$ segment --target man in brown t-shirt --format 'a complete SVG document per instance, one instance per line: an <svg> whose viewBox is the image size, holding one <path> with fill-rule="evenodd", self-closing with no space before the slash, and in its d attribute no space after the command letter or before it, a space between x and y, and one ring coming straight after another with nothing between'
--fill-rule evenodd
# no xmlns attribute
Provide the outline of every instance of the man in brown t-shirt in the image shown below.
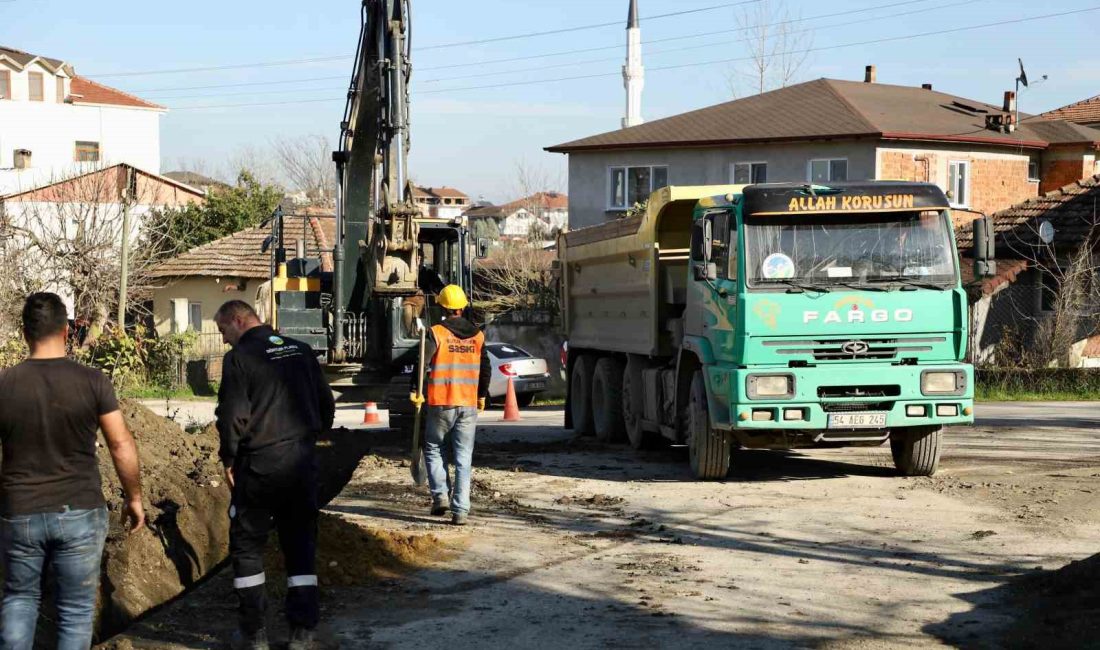
<svg viewBox="0 0 1100 650"><path fill-rule="evenodd" d="M58 650L85 650L90 647L103 548L107 531L107 515L96 458L96 433L101 427L126 496L123 515L133 531L144 525L137 447L123 420L111 383L101 372L65 358L68 327L66 308L57 295L39 292L28 297L23 308L23 332L31 353L27 360L0 373L0 440L4 449L0 465L0 551L5 571L3 606L0 612L0 647L4 650L32 650L43 575L47 564L57 578Z"/></svg>

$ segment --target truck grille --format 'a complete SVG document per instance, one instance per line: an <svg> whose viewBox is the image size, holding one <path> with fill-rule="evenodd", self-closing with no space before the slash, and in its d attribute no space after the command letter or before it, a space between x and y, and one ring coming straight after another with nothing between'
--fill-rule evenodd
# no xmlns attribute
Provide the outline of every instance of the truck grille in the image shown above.
<svg viewBox="0 0 1100 650"><path fill-rule="evenodd" d="M853 402L823 403L822 408L824 412L829 413L852 412L879 411L889 411L893 408L894 402L889 401L887 402Z"/></svg>
<svg viewBox="0 0 1100 650"><path fill-rule="evenodd" d="M803 355L812 356L815 361L876 360L892 360L903 354L932 351L932 344L946 341L945 337L900 338L866 338L816 340L791 340L765 341L764 346L777 348L776 353L782 355Z"/></svg>
<svg viewBox="0 0 1100 650"><path fill-rule="evenodd" d="M900 395L900 385L861 385L859 386L822 386L818 388L818 397L825 398L860 398L895 397Z"/></svg>

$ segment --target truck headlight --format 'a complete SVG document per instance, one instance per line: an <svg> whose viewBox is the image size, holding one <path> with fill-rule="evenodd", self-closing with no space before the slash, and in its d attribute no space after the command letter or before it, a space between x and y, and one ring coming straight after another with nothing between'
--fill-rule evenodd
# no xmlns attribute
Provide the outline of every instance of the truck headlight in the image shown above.
<svg viewBox="0 0 1100 650"><path fill-rule="evenodd" d="M926 395L956 395L964 393L966 388L966 375L960 371L924 371L921 375L921 392Z"/></svg>
<svg viewBox="0 0 1100 650"><path fill-rule="evenodd" d="M747 379L747 394L751 399L770 398L784 398L794 396L794 377L790 375L749 375Z"/></svg>

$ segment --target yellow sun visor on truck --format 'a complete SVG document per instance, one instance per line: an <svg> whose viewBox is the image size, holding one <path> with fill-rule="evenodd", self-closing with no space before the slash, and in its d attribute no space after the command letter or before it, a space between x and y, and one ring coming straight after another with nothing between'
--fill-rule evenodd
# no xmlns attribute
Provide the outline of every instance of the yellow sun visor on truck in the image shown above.
<svg viewBox="0 0 1100 650"><path fill-rule="evenodd" d="M745 188L743 214L747 216L772 216L776 215L899 212L945 210L949 209L947 197L938 186L928 183L882 182L868 181L837 183L826 185L796 184L791 183L754 185Z"/></svg>

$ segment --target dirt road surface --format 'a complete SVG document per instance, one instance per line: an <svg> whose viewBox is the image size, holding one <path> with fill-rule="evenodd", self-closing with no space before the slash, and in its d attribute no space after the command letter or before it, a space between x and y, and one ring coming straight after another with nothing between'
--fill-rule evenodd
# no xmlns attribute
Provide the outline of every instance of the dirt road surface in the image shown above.
<svg viewBox="0 0 1100 650"><path fill-rule="evenodd" d="M652 648L736 647L755 648L894 648L921 646L1003 647L1015 638L1003 636L1017 614L1002 585L1037 571L1052 570L1100 552L1100 412L1096 404L1043 404L981 405L978 426L950 430L939 475L909 480L894 475L888 449L874 448L790 452L758 451L739 453L727 481L702 483L689 479L685 449L673 448L641 453L574 437L561 428L561 410L527 410L521 423L501 423L499 411L488 415L477 439L473 525L458 530L429 515L426 491L411 484L399 440L379 429L365 431L377 444L329 510L351 523L398 534L436 536L446 550L393 577L366 586L333 588L326 596L324 637L331 648ZM223 581L218 597L225 621L231 621L231 605ZM178 648L218 647L206 639L179 639ZM184 601L157 616L171 617L173 609L197 615Z"/></svg>

